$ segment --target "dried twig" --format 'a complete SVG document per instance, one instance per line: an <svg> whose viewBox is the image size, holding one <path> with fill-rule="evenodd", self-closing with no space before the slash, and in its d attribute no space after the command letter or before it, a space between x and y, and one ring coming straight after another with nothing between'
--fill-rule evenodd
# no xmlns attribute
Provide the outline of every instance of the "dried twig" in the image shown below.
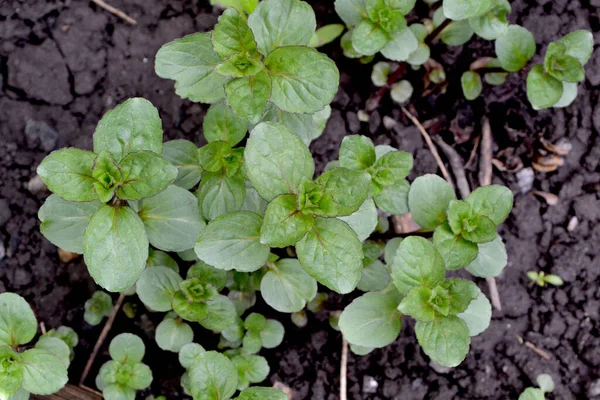
<svg viewBox="0 0 600 400"><path fill-rule="evenodd" d="M404 107L401 108L403 112L413 123L417 128L425 140L441 171L443 176L452 187L454 190L454 183L439 154L429 135L425 129L415 116L411 113Z"/></svg>
<svg viewBox="0 0 600 400"><path fill-rule="evenodd" d="M477 151L481 142L481 136L477 136L475 140L475 143L473 147L472 151L468 160L466 164L465 165L465 169L469 169L474 160L475 156L477 153Z"/></svg>
<svg viewBox="0 0 600 400"><path fill-rule="evenodd" d="M86 378L90 371L96 357L108 334L121 307L123 303L125 298L125 294L121 293L113 309L113 313L111 315L108 319L100 334L92 352L86 364L83 372L78 385L82 386Z"/></svg>
<svg viewBox="0 0 600 400"><path fill-rule="evenodd" d="M133 25L134 25L138 24L136 20L130 17L122 11L106 3L102 0L90 0L94 3L124 20Z"/></svg>
<svg viewBox="0 0 600 400"><path fill-rule="evenodd" d="M340 379L340 400L347 400L347 364L348 348L348 344L347 339L343 338L341 358Z"/></svg>
<svg viewBox="0 0 600 400"><path fill-rule="evenodd" d="M532 343L528 341L524 341L524 345L533 351L545 360L549 360L552 358L551 357L548 353L543 350L542 350Z"/></svg>
<svg viewBox="0 0 600 400"><path fill-rule="evenodd" d="M44 322L42 322L44 321L40 322L39 327L40 325L40 330L44 336L47 332Z"/></svg>
<svg viewBox="0 0 600 400"><path fill-rule="evenodd" d="M434 137L434 138L439 147L440 147L447 157L455 178L457 187L460 194L463 199L467 198L471 192L464 168L463 161L461 157L452 146L449 145L442 139L438 136Z"/></svg>

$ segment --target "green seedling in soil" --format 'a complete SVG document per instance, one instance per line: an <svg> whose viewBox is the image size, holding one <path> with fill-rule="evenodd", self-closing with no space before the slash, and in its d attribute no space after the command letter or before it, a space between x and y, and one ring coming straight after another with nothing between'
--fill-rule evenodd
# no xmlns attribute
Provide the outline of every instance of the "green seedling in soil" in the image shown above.
<svg viewBox="0 0 600 400"><path fill-rule="evenodd" d="M37 333L38 324L32 309L22 297L13 293L1 293L0 298L0 400L17 399L28 399L30 393L38 395L48 395L58 392L68 381L67 370L70 363L72 349L69 345L77 342L77 335L65 328L60 329L49 334L43 335L34 346L28 346Z"/></svg>
<svg viewBox="0 0 600 400"><path fill-rule="evenodd" d="M102 291L96 291L89 300L86 301L85 305L84 320L89 324L93 326L99 325L103 318L111 316L113 312L113 302L110 295Z"/></svg>
<svg viewBox="0 0 600 400"><path fill-rule="evenodd" d="M555 387L554 382L551 376L547 374L541 374L537 376L536 381L539 387L530 387L525 389L523 393L522 392L517 400L546 400L545 394L553 392Z"/></svg>
<svg viewBox="0 0 600 400"><path fill-rule="evenodd" d="M195 197L180 187L172 185L180 171L163 157L162 126L157 110L146 100L134 97L105 114L94 132L94 152L71 148L55 151L45 158L38 168L38 173L43 181L54 194L48 198L39 212L42 233L55 245L73 252L82 253L90 274L99 285L111 292L126 290L134 284L145 267L150 244L159 249L170 251L181 251L191 248L204 224Z"/></svg>
<svg viewBox="0 0 600 400"><path fill-rule="evenodd" d="M530 281L530 285L532 286L536 284L541 287L545 287L548 283L554 286L561 286L565 283L562 278L556 275L551 274L547 274L542 271L538 272L534 271L530 271L526 273Z"/></svg>
<svg viewBox="0 0 600 400"><path fill-rule="evenodd" d="M152 381L152 373L149 367L141 362L144 356L145 350L144 344L138 336L128 333L124 333L115 337L111 342L109 348L109 353L112 360L103 364L96 378L96 385L102 392L104 400L122 400L127 399L134 400L136 396L136 391L145 389L149 387Z"/></svg>
<svg viewBox="0 0 600 400"><path fill-rule="evenodd" d="M217 138L229 142L232 146L243 139L250 124L273 121L300 128L297 132L307 144L321 134L330 111L329 104L337 91L339 80L339 73L333 61L313 48L330 40L335 34L335 27L319 31L315 40L316 20L313 10L307 3L297 0L265 0L261 2L226 1L220 3L230 7L224 11L212 32L193 34L166 44L156 54L155 72L161 77L176 81L175 88L178 95L191 101L212 104L205 120L204 132L209 142Z"/></svg>

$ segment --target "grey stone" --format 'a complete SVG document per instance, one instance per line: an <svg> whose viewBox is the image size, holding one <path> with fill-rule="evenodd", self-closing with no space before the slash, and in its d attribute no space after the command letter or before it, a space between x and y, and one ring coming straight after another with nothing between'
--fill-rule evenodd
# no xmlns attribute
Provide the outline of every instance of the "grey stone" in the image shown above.
<svg viewBox="0 0 600 400"><path fill-rule="evenodd" d="M56 147L58 139L58 132L43 121L27 120L25 130L28 146L31 148L35 148L39 147L46 152L53 151Z"/></svg>

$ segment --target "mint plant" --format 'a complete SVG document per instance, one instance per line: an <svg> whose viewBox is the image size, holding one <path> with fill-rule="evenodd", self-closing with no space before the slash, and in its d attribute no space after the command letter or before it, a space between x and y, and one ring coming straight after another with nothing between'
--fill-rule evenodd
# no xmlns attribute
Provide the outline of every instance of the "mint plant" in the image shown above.
<svg viewBox="0 0 600 400"><path fill-rule="evenodd" d="M102 291L96 291L89 300L86 301L85 305L84 320L89 324L93 326L99 325L103 318L111 316L113 312L113 305L112 298L106 293Z"/></svg>
<svg viewBox="0 0 600 400"><path fill-rule="evenodd" d="M519 396L518 400L546 400L545 394L553 392L555 387L554 382L551 376L547 374L541 374L536 377L536 382L538 385L538 387L530 387L526 388L524 392Z"/></svg>
<svg viewBox="0 0 600 400"><path fill-rule="evenodd" d="M67 369L70 363L71 348L65 341L51 335L43 335L32 348L24 349L34 338L37 332L38 323L32 309L22 297L13 293L1 293L0 298L0 400L7 400L13 398L28 398L30 393L40 395L49 395L57 392L68 382ZM70 334L71 340L75 337Z"/></svg>
<svg viewBox="0 0 600 400"><path fill-rule="evenodd" d="M161 156L163 150L161 121L157 110L146 100L138 98L128 100L107 113L99 123L94 134L94 152L71 148L55 151L44 159L38 168L38 175L53 193L39 211L42 233L54 244L66 250L83 254L90 273L97 283L109 291L124 291L134 284L146 266L149 244L166 251L180 251L191 248L204 224L194 196L182 188L171 185L178 176L183 179L183 167L178 169Z"/></svg>
<svg viewBox="0 0 600 400"><path fill-rule="evenodd" d="M112 360L105 363L100 369L99 373L96 378L96 385L102 392L104 399L108 400L135 399L136 395L136 391L145 389L150 386L152 379L152 373L148 366L141 362L144 356L145 350L144 342L137 336L126 332L115 337L111 342L109 348L109 353Z"/></svg>
<svg viewBox="0 0 600 400"><path fill-rule="evenodd" d="M530 285L536 284L541 287L545 287L548 283L554 286L561 286L565 283L559 275L547 274L543 271L538 272L534 271L527 271L527 277L531 280Z"/></svg>

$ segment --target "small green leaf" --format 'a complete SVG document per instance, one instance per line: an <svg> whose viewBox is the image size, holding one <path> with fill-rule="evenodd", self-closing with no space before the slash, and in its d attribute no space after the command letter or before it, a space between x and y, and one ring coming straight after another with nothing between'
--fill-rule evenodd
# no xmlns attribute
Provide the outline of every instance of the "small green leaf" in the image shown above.
<svg viewBox="0 0 600 400"><path fill-rule="evenodd" d="M291 313L300 311L305 307L307 302L311 300L316 296L317 290L317 284L316 280L306 273L298 261L294 259L282 259L275 263L269 265L268 271L261 281L260 290L265 302L279 312Z"/></svg>
<svg viewBox="0 0 600 400"><path fill-rule="evenodd" d="M442 280L444 279L445 273L444 262L441 256L432 243L421 237L413 236L409 236L402 241L399 246L395 257L391 266L391 273L392 279L395 285L402 294L407 294L411 288L421 286L432 288Z"/></svg>
<svg viewBox="0 0 600 400"><path fill-rule="evenodd" d="M161 192L174 181L178 174L178 170L161 156L155 153L147 151L141 151L136 153L131 153L124 158L119 165L123 175L123 184L118 188L117 193L118 197L123 200L136 200L152 196Z"/></svg>
<svg viewBox="0 0 600 400"><path fill-rule="evenodd" d="M37 331L37 320L31 308L24 298L14 293L2 293L0 296L0 344L4 344L13 347L25 344L31 341L34 337Z"/></svg>
<svg viewBox="0 0 600 400"><path fill-rule="evenodd" d="M195 247L195 252L201 260L217 268L227 270L234 269L238 271L247 272L255 271L265 264L269 255L269 247L260 243L260 228L262 224L262 218L257 214L249 212L233 212L221 216L210 222L205 229L201 232Z"/></svg>
<svg viewBox="0 0 600 400"><path fill-rule="evenodd" d="M237 400L287 400L288 396L284 393L276 389L271 388L255 387L244 389L236 399Z"/></svg>
<svg viewBox="0 0 600 400"><path fill-rule="evenodd" d="M461 20L482 15L488 11L492 6L495 0L444 0L443 5L443 11L446 17L453 20Z"/></svg>
<svg viewBox="0 0 600 400"><path fill-rule="evenodd" d="M158 345L162 350L174 352L179 352L185 344L192 343L194 336L192 328L187 324L179 320L171 318L166 318L156 327L156 341Z"/></svg>
<svg viewBox="0 0 600 400"><path fill-rule="evenodd" d="M470 341L469 331L465 322L461 319L455 316L443 317L441 316L429 322L425 322L417 321L415 328L416 337L424 352L433 360L442 366L451 367L455 367L461 363L468 353Z"/></svg>
<svg viewBox="0 0 600 400"><path fill-rule="evenodd" d="M205 224L201 217L197 198L191 193L184 189L177 186L170 186L158 194L142 201L139 215L144 224L149 242L155 247L167 251L182 251L193 247L200 232L204 228Z"/></svg>
<svg viewBox="0 0 600 400"><path fill-rule="evenodd" d="M449 295L450 303L449 314L454 315L465 311L468 307L472 300L476 299L480 291L474 283L463 279L455 278L451 278L441 282L439 286L446 290Z"/></svg>
<svg viewBox="0 0 600 400"><path fill-rule="evenodd" d="M259 352L262 347L262 343L259 332L253 332L251 331L246 333L242 341L242 346L244 353L251 354L255 354Z"/></svg>
<svg viewBox="0 0 600 400"><path fill-rule="evenodd" d="M123 291L134 284L145 267L148 256L148 241L143 222L131 208L126 206L113 207L106 205L98 210L92 217L84 236L84 258L90 274L98 284L109 291Z"/></svg>
<svg viewBox="0 0 600 400"><path fill-rule="evenodd" d="M373 292L380 291L386 288L390 281L390 273L384 264L380 260L375 260L363 268L361 272L361 279L356 287L360 290L367 292Z"/></svg>
<svg viewBox="0 0 600 400"><path fill-rule="evenodd" d="M113 384L108 385L103 389L102 394L104 399L109 400L134 400L136 395L135 389L129 387L122 384L113 383Z"/></svg>
<svg viewBox="0 0 600 400"><path fill-rule="evenodd" d="M243 390L247 388L250 383L260 383L266 379L270 370L269 366L265 358L257 355L240 355L233 358L232 361L236 367L238 374L238 390Z"/></svg>
<svg viewBox="0 0 600 400"><path fill-rule="evenodd" d="M561 97L558 102L553 105L554 108L562 108L570 106L576 98L578 94L578 85L575 83L566 82L562 82L563 86L563 93Z"/></svg>
<svg viewBox="0 0 600 400"><path fill-rule="evenodd" d="M401 81L394 83L391 88L390 95L393 101L399 104L403 104L409 101L412 96L414 92L414 88L410 82L406 80L401 80Z"/></svg>
<svg viewBox="0 0 600 400"><path fill-rule="evenodd" d="M195 343L187 343L180 349L178 358L180 363L186 370L191 368L194 364L206 351L202 345Z"/></svg>
<svg viewBox="0 0 600 400"><path fill-rule="evenodd" d="M191 302L182 290L179 290L173 295L171 307L178 316L188 321L197 322L205 320L208 315L208 307L206 302Z"/></svg>
<svg viewBox="0 0 600 400"><path fill-rule="evenodd" d="M518 400L544 400L546 399L544 393L541 389L529 387L530 388L526 388L524 392L519 396Z"/></svg>
<svg viewBox="0 0 600 400"><path fill-rule="evenodd" d="M264 63L272 80L272 88L271 101L279 108L287 112L311 114L320 111L331 102L337 91L339 83L339 72L334 62L325 55L309 47L282 47L276 49L265 59ZM296 0L284 0L288 1L298 1Z"/></svg>
<svg viewBox="0 0 600 400"><path fill-rule="evenodd" d="M141 362L144 356L145 348L143 341L138 336L128 333L123 333L116 336L111 342L109 346L109 352L112 359L124 363L133 364Z"/></svg>
<svg viewBox="0 0 600 400"><path fill-rule="evenodd" d="M332 42L340 36L344 31L346 27L342 24L329 24L322 27L316 30L311 39L308 46L316 48L323 46Z"/></svg>
<svg viewBox="0 0 600 400"><path fill-rule="evenodd" d="M271 122L283 124L293 133L299 136L307 146L321 135L331 114L331 109L328 105L322 110L312 115L306 114L298 114L286 112L279 109L272 104L268 104L266 110L260 122Z"/></svg>
<svg viewBox="0 0 600 400"><path fill-rule="evenodd" d="M65 326L61 326L56 329L52 329L47 332L45 336L56 337L60 339L67 344L67 345L71 350L75 348L79 342L79 338L76 332L72 328Z"/></svg>
<svg viewBox="0 0 600 400"><path fill-rule="evenodd" d="M112 315L113 311L113 304L111 296L105 292L101 291L96 291L89 300L85 301L85 307L84 320L89 324L94 326L100 324L103 318Z"/></svg>
<svg viewBox="0 0 600 400"><path fill-rule="evenodd" d="M23 374L23 368L20 364L21 358L10 346L0 345L0 365L2 365L0 376L0 398L13 400L14 399L19 400L18 394L22 386Z"/></svg>
<svg viewBox="0 0 600 400"><path fill-rule="evenodd" d="M509 23L507 19L507 16L512 10L510 3L506 0L494 0L494 4L488 12L482 15L470 18L468 22L477 35L487 40L495 40L502 35L506 33Z"/></svg>
<svg viewBox="0 0 600 400"><path fill-rule="evenodd" d="M428 229L434 229L439 225L446 221L447 218L446 211L451 200L457 199L451 185L437 175L428 174L418 178L412 183L409 194L409 208L415 221L422 227Z"/></svg>
<svg viewBox="0 0 600 400"><path fill-rule="evenodd" d="M275 320L271 319L267 319L265 326L260 332L260 337L264 348L270 349L274 348L278 346L282 343L285 331L283 325L279 322Z"/></svg>
<svg viewBox="0 0 600 400"><path fill-rule="evenodd" d="M530 102L535 109L543 109L551 107L557 103L562 98L563 92L563 83L545 72L542 65L535 65L530 71L527 78L527 96Z"/></svg>
<svg viewBox="0 0 600 400"><path fill-rule="evenodd" d="M363 0L336 0L334 5L336 12L345 23L345 24L349 26L353 26L357 25L365 18L367 18L367 12L365 6L366 2Z"/></svg>
<svg viewBox="0 0 600 400"><path fill-rule="evenodd" d="M219 20L215 26L211 36L211 41L214 49L221 57L226 58L239 53L245 53L252 54L256 52L257 46L252 32L248 26L244 18L235 8L229 8L223 12Z"/></svg>
<svg viewBox="0 0 600 400"><path fill-rule="evenodd" d="M179 289L179 286L182 280L178 273L164 266L158 266L151 268L146 268L142 273L136 284L136 291L143 304L152 311L161 312L169 311L172 309L171 302L174 295Z"/></svg>
<svg viewBox="0 0 600 400"><path fill-rule="evenodd" d="M456 270L467 266L477 257L478 251L478 245L475 243L469 242L459 235L455 235L447 224L443 224L436 228L433 239L435 247L439 252L443 259L447 270Z"/></svg>
<svg viewBox="0 0 600 400"><path fill-rule="evenodd" d="M209 109L203 123L204 136L209 143L219 141L223 141L229 143L229 145L234 146L243 140L248 130L248 122L244 119L236 115L231 108L224 103L215 103Z"/></svg>
<svg viewBox="0 0 600 400"><path fill-rule="evenodd" d="M205 173L197 194L200 211L205 218L210 221L218 217L228 213L240 210L244 201L246 193L245 185L243 180L237 177L228 177L224 172L218 172L214 173Z"/></svg>
<svg viewBox="0 0 600 400"><path fill-rule="evenodd" d="M496 236L496 226L492 220L485 216L476 212L468 202L462 201L452 200L449 205L448 210L448 223L452 231L457 235L461 235L465 240L476 243L482 243L492 241Z"/></svg>
<svg viewBox="0 0 600 400"><path fill-rule="evenodd" d="M259 332L265 328L267 319L261 314L257 313L252 313L248 315L244 321L244 328L249 331L255 332Z"/></svg>
<svg viewBox="0 0 600 400"><path fill-rule="evenodd" d="M312 228L314 221L314 215L305 214L298 210L296 196L292 195L280 195L270 202L265 212L264 219L260 232L261 238L261 243L274 247L285 247L293 245L297 242Z"/></svg>
<svg viewBox="0 0 600 400"><path fill-rule="evenodd" d="M436 311L432 305L431 302L433 294L431 290L425 287L419 286L411 289L406 296L398 306L398 310L402 313L413 317L418 321L426 322L431 321L435 318Z"/></svg>
<svg viewBox="0 0 600 400"><path fill-rule="evenodd" d="M210 103L215 103L225 97L224 86L229 79L218 74L214 71L215 66L224 60L214 51L209 33L196 33L163 45L156 55L155 68L157 75L162 78L175 80L176 94L183 98L188 98L192 101Z"/></svg>
<svg viewBox="0 0 600 400"><path fill-rule="evenodd" d="M394 259L397 253L397 250L404 238L400 237L396 237L387 242L385 246L384 253L384 258L385 262L389 267L394 261Z"/></svg>
<svg viewBox="0 0 600 400"><path fill-rule="evenodd" d="M38 349L29 349L21 354L23 373L22 385L28 392L39 395L49 395L58 392L68 381L66 366L58 357L44 350Z"/></svg>
<svg viewBox="0 0 600 400"><path fill-rule="evenodd" d="M226 285L228 280L226 271L215 268L201 261L199 261L188 270L187 275L187 279L195 278L199 279L203 283L209 283L215 287L219 291L223 289Z"/></svg>
<svg viewBox="0 0 600 400"><path fill-rule="evenodd" d="M342 48L344 56L348 58L359 58L363 56L356 51L352 43L352 39L354 28L352 28L344 34L340 40L340 44Z"/></svg>
<svg viewBox="0 0 600 400"><path fill-rule="evenodd" d="M375 147L372 141L368 137L359 135L351 135L344 138L340 147L339 155L340 165L345 168L358 171L365 170L373 165L376 160Z"/></svg>
<svg viewBox="0 0 600 400"><path fill-rule="evenodd" d="M507 255L505 247L501 237L497 236L493 241L486 243L482 243L478 244L478 252L477 257L465 268L473 275L484 278L498 276L507 264Z"/></svg>
<svg viewBox="0 0 600 400"><path fill-rule="evenodd" d="M315 15L310 5L302 1L296 0L263 0L249 17L248 24L254 34L260 52L265 56L269 55L278 48L292 46L303 46L308 45L316 29L316 22Z"/></svg>
<svg viewBox="0 0 600 400"><path fill-rule="evenodd" d="M178 174L173 184L181 187L185 189L190 189L197 185L201 178L203 170L199 163L196 144L186 140L172 140L164 143L162 153L162 157L178 169ZM211 113L210 108L205 120L205 126L204 131L208 141L206 125Z"/></svg>
<svg viewBox="0 0 600 400"><path fill-rule="evenodd" d="M509 214L513 206L513 193L506 187L498 185L492 185L478 188L467 197L466 202L470 204L474 212L485 216L492 220L497 225L502 224Z"/></svg>
<svg viewBox="0 0 600 400"><path fill-rule="evenodd" d="M257 125L252 131L247 143L246 150L244 154L245 162L249 179L258 192L265 200L269 201L281 194L296 193L303 179L312 179L314 171L314 164L311 153L299 137L290 132L284 125L268 122Z"/></svg>
<svg viewBox="0 0 600 400"><path fill-rule="evenodd" d="M551 375L547 374L541 374L536 377L536 382L541 390L545 393L550 393L554 391L555 387L555 385Z"/></svg>
<svg viewBox="0 0 600 400"><path fill-rule="evenodd" d="M373 199L366 199L363 203L356 211L351 214L346 216L338 217L341 220L347 223L354 231L357 235L360 241L366 240L376 229L378 221L378 214Z"/></svg>
<svg viewBox="0 0 600 400"><path fill-rule="evenodd" d="M237 315L234 303L227 296L219 295L206 303L208 313L205 319L198 322L205 328L210 330L219 332L231 326L235 321Z"/></svg>
<svg viewBox="0 0 600 400"><path fill-rule="evenodd" d="M593 52L594 39L592 33L586 30L578 30L568 34L556 42L565 46L566 50L566 55L576 58L580 63L581 65L585 65L589 60Z"/></svg>
<svg viewBox="0 0 600 400"><path fill-rule="evenodd" d="M375 64L372 71L371 76L371 80L376 87L382 87L387 85L388 77L391 71L391 66L389 62L382 61ZM347 136L345 139L352 136ZM356 135L358 137L362 137L357 135Z"/></svg>
<svg viewBox="0 0 600 400"><path fill-rule="evenodd" d="M486 330L490 324L492 313L491 304L485 295L479 290L476 298L470 302L468 308L457 316L465 322L468 328L470 336L476 336Z"/></svg>
<svg viewBox="0 0 600 400"><path fill-rule="evenodd" d="M564 282L562 278L556 275L549 274L545 276L544 279L545 282L555 286L560 286L564 284Z"/></svg>
<svg viewBox="0 0 600 400"><path fill-rule="evenodd" d="M93 187L95 180L92 176L92 170L96 156L95 154L91 152L73 148L67 148L53 152L44 159L37 169L37 173L50 191L66 200L82 202L91 201L97 199L97 195Z"/></svg>
<svg viewBox="0 0 600 400"><path fill-rule="evenodd" d="M355 288L361 276L363 252L361 244L353 230L343 221L336 219L317 218L313 227L304 238L296 244L298 258L304 269L319 282L337 292L343 294L348 293Z"/></svg>
<svg viewBox="0 0 600 400"><path fill-rule="evenodd" d="M585 72L582 65L576 58L565 55L555 55L549 57L550 51L553 45L558 45L555 43L551 43L547 51L544 67L547 72L558 80L567 82L576 83L585 80Z"/></svg>
<svg viewBox="0 0 600 400"><path fill-rule="evenodd" d="M378 348L386 346L395 341L401 329L401 316L397 309L398 304L393 297L387 295L381 292L375 293L367 293L356 299L344 309L339 320L339 326L345 338L351 343L360 346Z"/></svg>
<svg viewBox="0 0 600 400"><path fill-rule="evenodd" d="M411 54L417 50L419 46L419 42L416 37L412 29L406 29L401 32L392 35L391 39L381 50L381 54L386 58L393 61L401 62L406 61L410 58Z"/></svg>
<svg viewBox="0 0 600 400"><path fill-rule="evenodd" d="M272 80L268 73L263 70L252 76L242 77L231 80L225 87L228 105L234 110L236 114L254 124L258 123L264 112L266 105L270 98L272 89Z"/></svg>
<svg viewBox="0 0 600 400"><path fill-rule="evenodd" d="M460 46L466 44L472 37L474 33L470 25L468 20L464 19L465 20L457 20L450 23L447 27L443 29L439 36L442 42L450 46ZM433 23L435 28L439 27L443 22L447 19L442 8L440 8L433 14ZM494 1L492 0L484 0L487 1Z"/></svg>
<svg viewBox="0 0 600 400"><path fill-rule="evenodd" d="M91 217L102 205L101 201L96 200L89 202L73 202L65 200L56 195L51 195L38 211L38 217L41 221L40 230L45 237L53 244L62 249L76 253L83 254L84 245L83 236Z"/></svg>
<svg viewBox="0 0 600 400"><path fill-rule="evenodd" d="M424 64L430 59L431 51L430 47L424 43L419 43L417 49L411 53L407 61L410 64L414 66L419 66Z"/></svg>
<svg viewBox="0 0 600 400"><path fill-rule="evenodd" d="M113 160L108 152L103 150L98 155L94 163L94 166L92 170L92 177L97 180L93 185L96 192L100 200L104 203L106 203L110 201L114 195L115 190L117 185L119 185L123 183L122 175L120 170Z"/></svg>
<svg viewBox="0 0 600 400"><path fill-rule="evenodd" d="M169 268L178 273L179 273L179 267L176 261L167 254L167 253L153 249L149 249L149 256L146 263L148 267L157 266L161 266Z"/></svg>
<svg viewBox="0 0 600 400"><path fill-rule="evenodd" d="M391 39L390 34L383 29L377 24L369 20L362 20L354 30L352 36L352 45L357 52L363 55L374 55L385 47Z"/></svg>
<svg viewBox="0 0 600 400"><path fill-rule="evenodd" d="M373 167L373 180L380 185L387 186L402 182L408 175L413 165L413 159L412 154L405 152L397 151L393 151L387 153L379 158L377 160Z"/></svg>
<svg viewBox="0 0 600 400"><path fill-rule="evenodd" d="M147 388L151 385L152 381L152 373L149 367L141 363L137 363L132 366L131 377L127 382L127 384L130 388L138 390L143 390Z"/></svg>
<svg viewBox="0 0 600 400"><path fill-rule="evenodd" d="M481 77L478 72L469 71L463 73L461 79L461 83L464 95L466 99L471 101L474 100L480 96L483 88Z"/></svg>
<svg viewBox="0 0 600 400"><path fill-rule="evenodd" d="M371 178L367 172L354 171L344 168L334 168L324 173L314 182L324 187L324 196L319 205L326 203L329 206L325 209L321 206L321 209L314 212L317 214L327 216L342 216L349 215L356 211L361 206L368 196Z"/></svg>
<svg viewBox="0 0 600 400"><path fill-rule="evenodd" d="M149 101L142 98L132 98L122 103L105 114L97 126L94 135L94 151L98 154L103 151L110 153L114 162L119 163L130 153L146 151L162 154L162 124L157 110Z"/></svg>
<svg viewBox="0 0 600 400"><path fill-rule="evenodd" d="M356 345L355 345L351 343L349 344L350 349L353 353L357 355L362 356L366 355L370 353L374 350L374 348Z"/></svg>
<svg viewBox="0 0 600 400"><path fill-rule="evenodd" d="M214 351L209 351L199 356L193 366L188 370L191 393L194 398L212 400L226 400L231 398L236 391L238 378L236 366L225 356Z"/></svg>
<svg viewBox="0 0 600 400"><path fill-rule="evenodd" d="M246 189L246 195L244 201L240 210L253 212L263 216L267 208L268 204L257 192L249 181L245 181Z"/></svg>
<svg viewBox="0 0 600 400"><path fill-rule="evenodd" d="M498 38L495 42L495 51L503 69L510 72L516 72L524 68L535 53L536 49L536 43L534 38L530 31L518 25L510 25L506 33Z"/></svg>
<svg viewBox="0 0 600 400"><path fill-rule="evenodd" d="M44 350L54 355L59 358L66 368L68 368L71 360L71 350L67 344L59 338L47 336L42 336L38 341L35 346L36 349Z"/></svg>
<svg viewBox="0 0 600 400"><path fill-rule="evenodd" d="M402 215L409 212L408 201L408 197L410 189L410 184L405 180L403 180L398 183L388 186L384 186L381 193L374 198L376 205L381 211L390 213L394 215Z"/></svg>

